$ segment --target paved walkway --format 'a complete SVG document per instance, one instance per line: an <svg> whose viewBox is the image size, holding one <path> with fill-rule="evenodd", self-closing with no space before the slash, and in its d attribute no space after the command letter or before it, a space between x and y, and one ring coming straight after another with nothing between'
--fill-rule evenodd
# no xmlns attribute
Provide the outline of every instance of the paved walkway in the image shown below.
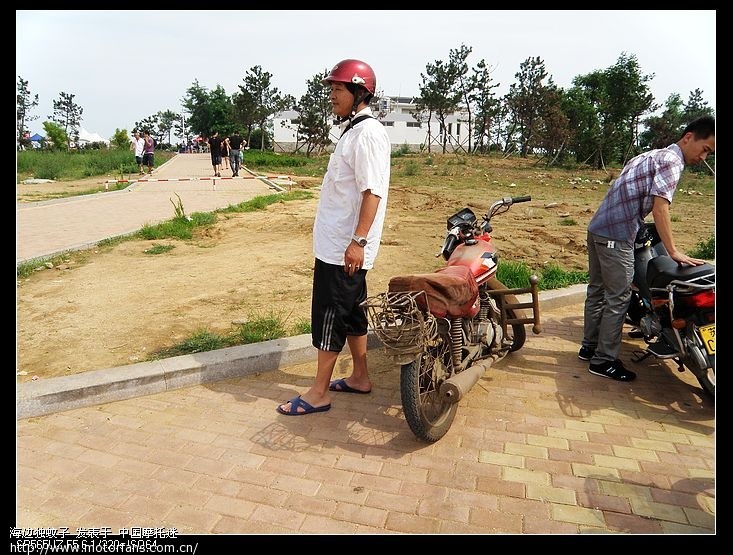
<svg viewBox="0 0 733 555"><path fill-rule="evenodd" d="M469 533L538 534L616 533L649 534L711 534L715 532L715 409L689 373L678 373L670 362L629 363L639 376L633 383L620 383L591 375L576 353L582 332L582 304L575 300L543 308L543 334L529 336L524 348L494 366L460 403L457 418L448 434L434 445L417 442L403 418L399 392L399 370L376 349L369 352L374 388L370 395L334 394L331 411L302 417L279 416L274 407L307 389L315 372L314 360L238 377L17 420L16 526L24 528L119 528L176 528L179 533L224 534L274 533L441 534ZM261 180L228 180L214 191L210 181L139 185L130 191L95 195L103 200L84 198L19 208L20 259L34 258L127 232L158 216L139 213L156 205L163 220L172 217L171 191L180 193L187 211L203 211L272 191ZM167 173L176 163L191 163L208 176L207 162L187 154L156 170L157 176L182 177L186 172ZM347 355L339 359L334 377L348 376L350 361ZM621 357L626 361L640 342L625 338ZM66 205L66 215L52 218L49 207Z"/></svg>
<svg viewBox="0 0 733 555"><path fill-rule="evenodd" d="M207 178L203 180L179 181L146 181L132 183L127 189L40 202L16 204L18 242L15 263L32 259L52 256L67 250L87 248L105 239L136 232L146 224L152 224L171 219L175 214L172 201L177 204L179 195L187 214L211 211L248 200L254 197L275 192L276 187L271 180L259 179L243 170L240 178L213 179L209 154L186 154L176 156L154 170L152 179Z"/></svg>
<svg viewBox="0 0 733 555"><path fill-rule="evenodd" d="M634 383L621 383L591 375L576 353L582 326L582 305L576 303L544 312L544 333L529 337L523 349L494 366L460 403L457 418L448 434L434 445L417 442L403 418L399 393L399 371L377 350L369 351L374 385L371 395L335 394L331 411L302 417L277 415L274 406L306 390L316 370L313 361L267 372L18 421L17 527L130 527L175 528L181 533L224 534L275 533L575 534L579 533L704 534L715 533L715 410L691 377L664 363L630 365L639 375ZM335 377L348 375L348 356L338 362ZM626 361L638 342L626 339L621 357Z"/></svg>

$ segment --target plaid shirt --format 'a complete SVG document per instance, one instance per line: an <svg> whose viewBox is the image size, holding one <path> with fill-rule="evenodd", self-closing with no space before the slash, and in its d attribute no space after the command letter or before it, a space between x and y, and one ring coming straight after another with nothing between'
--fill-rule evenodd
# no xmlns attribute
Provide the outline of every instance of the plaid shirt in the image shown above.
<svg viewBox="0 0 733 555"><path fill-rule="evenodd" d="M684 167L684 157L678 145L672 144L666 148L653 150L640 154L629 161L606 194L600 206L589 222L588 229L591 233L619 241L633 242L637 232L652 209L654 196L659 196L671 202Z"/></svg>

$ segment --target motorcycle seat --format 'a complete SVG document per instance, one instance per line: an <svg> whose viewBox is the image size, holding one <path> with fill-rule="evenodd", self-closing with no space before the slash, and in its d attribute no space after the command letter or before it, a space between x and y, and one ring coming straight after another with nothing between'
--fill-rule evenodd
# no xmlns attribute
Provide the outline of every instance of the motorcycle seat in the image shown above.
<svg viewBox="0 0 733 555"><path fill-rule="evenodd" d="M447 266L432 273L418 274L391 277L388 286L389 292L424 291L426 295L429 307L424 305L423 296L417 297L418 306L423 310L428 310L438 318L446 317L450 318L471 317L475 316L478 312L480 305L478 301L478 287L475 279L470 269L466 266Z"/></svg>
<svg viewBox="0 0 733 555"><path fill-rule="evenodd" d="M647 282L651 288L664 288L672 281L676 280L683 281L689 281L711 275L714 281L715 270L715 266L707 263L699 266L680 265L669 256L657 256L649 261L647 269Z"/></svg>

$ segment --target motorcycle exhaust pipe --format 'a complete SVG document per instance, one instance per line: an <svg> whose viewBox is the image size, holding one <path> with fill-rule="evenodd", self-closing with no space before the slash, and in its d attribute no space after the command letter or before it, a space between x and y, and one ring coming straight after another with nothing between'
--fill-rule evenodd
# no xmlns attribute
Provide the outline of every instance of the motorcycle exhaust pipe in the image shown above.
<svg viewBox="0 0 733 555"><path fill-rule="evenodd" d="M459 402L463 397L478 381L494 362L494 357L489 359L479 362L471 366L467 369L451 377L441 384L440 389L440 395L447 401L451 403Z"/></svg>

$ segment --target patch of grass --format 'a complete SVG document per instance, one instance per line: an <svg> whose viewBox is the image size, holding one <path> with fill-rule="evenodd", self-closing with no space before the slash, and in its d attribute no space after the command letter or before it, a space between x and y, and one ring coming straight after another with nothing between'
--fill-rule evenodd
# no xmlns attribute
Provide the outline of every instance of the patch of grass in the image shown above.
<svg viewBox="0 0 733 555"><path fill-rule="evenodd" d="M293 326L292 330L294 335L310 334L312 331L311 320L303 318L297 320Z"/></svg>
<svg viewBox="0 0 733 555"><path fill-rule="evenodd" d="M175 247L171 244L161 244L155 243L149 248L144 250L143 253L151 255L156 255L171 251Z"/></svg>
<svg viewBox="0 0 733 555"><path fill-rule="evenodd" d="M419 166L416 161L412 160L408 160L403 169L402 174L403 177L414 176L418 175L420 170Z"/></svg>
<svg viewBox="0 0 733 555"><path fill-rule="evenodd" d="M205 329L201 329L182 342L171 347L162 349L151 354L151 360L155 360L177 356L220 349L230 346L231 344L229 339L213 333Z"/></svg>
<svg viewBox="0 0 733 555"><path fill-rule="evenodd" d="M217 210L216 212L227 213L243 213L261 210L272 204L289 201L310 199L314 196L310 191L296 190L285 193L259 196L244 202Z"/></svg>
<svg viewBox="0 0 733 555"><path fill-rule="evenodd" d="M574 226L579 225L577 221L571 218L564 218L560 220L559 224L562 226Z"/></svg>
<svg viewBox="0 0 733 555"><path fill-rule="evenodd" d="M497 278L510 289L527 287L529 284L529 278L533 273L539 277L538 290L549 290L567 287L575 284L588 282L588 273L583 271L568 271L563 269L556 265L551 264L540 270L531 269L526 263L507 260L502 260L497 271Z"/></svg>
<svg viewBox="0 0 733 555"><path fill-rule="evenodd" d="M676 214L671 214L670 217L671 222L678 222L682 221L681 217L680 216Z"/></svg>
<svg viewBox="0 0 733 555"><path fill-rule="evenodd" d="M283 319L273 313L257 317L240 325L236 337L238 344L247 344L276 339L287 336L288 334L285 327Z"/></svg>
<svg viewBox="0 0 733 555"><path fill-rule="evenodd" d="M171 238L185 240L192 239L194 228L210 226L216 223L217 218L215 213L194 212L191 216L177 216L167 221L152 225L146 223L135 235L136 237L147 240L157 240Z"/></svg>
<svg viewBox="0 0 733 555"><path fill-rule="evenodd" d="M223 335L218 334L205 329L200 329L178 344L151 353L149 360L153 360L220 349L234 346L261 342L310 332L310 322L303 319L297 321L293 329L294 333L289 334L285 326L286 318L274 313L264 314L247 320L244 324L240 324L230 333ZM307 327L308 331L302 331Z"/></svg>
<svg viewBox="0 0 733 555"><path fill-rule="evenodd" d="M716 252L715 247L715 236L711 236L706 240L701 241L697 243L696 247L690 251L689 256L695 258L699 258L707 260L714 260Z"/></svg>

